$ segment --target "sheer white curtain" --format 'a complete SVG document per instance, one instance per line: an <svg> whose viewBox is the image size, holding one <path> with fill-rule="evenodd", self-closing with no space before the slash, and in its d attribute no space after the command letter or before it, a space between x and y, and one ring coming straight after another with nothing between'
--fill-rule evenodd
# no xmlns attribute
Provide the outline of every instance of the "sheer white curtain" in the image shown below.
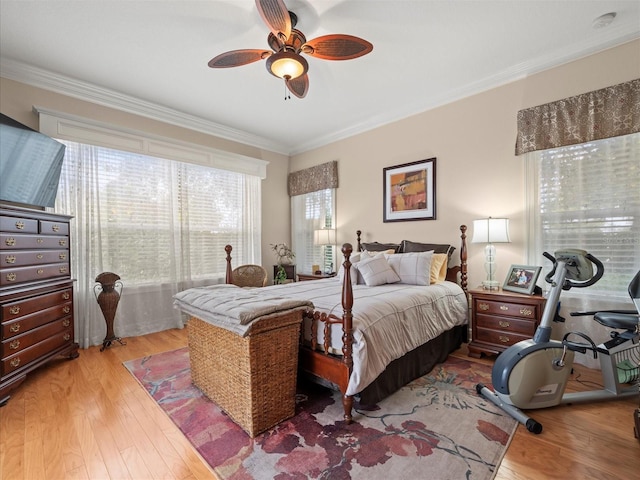
<svg viewBox="0 0 640 480"><path fill-rule="evenodd" d="M124 286L115 321L115 334L122 337L130 337L183 326L183 316L173 306L172 296L177 292L193 286L224 282L225 264L224 245L232 244L234 263L261 263L260 177L66 141L67 148L55 210L72 216L72 273L77 280L75 288L76 339L83 348L102 343L107 329L94 295L95 277L106 270L121 276Z"/></svg>
<svg viewBox="0 0 640 480"><path fill-rule="evenodd" d="M586 250L604 263L605 275L593 286L582 289L575 288L562 293L561 314L567 322L555 326L558 331L557 338L569 331L583 331L599 343L608 337L608 331L587 317L572 317L568 314L573 311L594 311L608 309L634 309L627 291L629 282L640 268L640 134L633 134L562 147L525 153L527 169L528 237L528 264L543 266L542 279L550 270L552 264L541 255L545 251L552 254L559 249L576 248ZM592 357L579 355L578 362L594 367L598 364ZM551 287L541 279L539 283L545 291Z"/></svg>

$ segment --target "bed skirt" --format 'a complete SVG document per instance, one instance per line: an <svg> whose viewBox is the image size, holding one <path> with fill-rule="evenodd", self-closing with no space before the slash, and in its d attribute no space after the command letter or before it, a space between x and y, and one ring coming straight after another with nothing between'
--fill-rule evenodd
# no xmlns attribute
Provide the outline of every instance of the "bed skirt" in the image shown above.
<svg viewBox="0 0 640 480"><path fill-rule="evenodd" d="M457 349L466 341L468 325L461 325L444 332L436 338L417 348L390 363L382 373L368 386L358 394L360 405L373 405L390 395L411 381L424 375L431 371L436 364L444 362L449 354Z"/></svg>

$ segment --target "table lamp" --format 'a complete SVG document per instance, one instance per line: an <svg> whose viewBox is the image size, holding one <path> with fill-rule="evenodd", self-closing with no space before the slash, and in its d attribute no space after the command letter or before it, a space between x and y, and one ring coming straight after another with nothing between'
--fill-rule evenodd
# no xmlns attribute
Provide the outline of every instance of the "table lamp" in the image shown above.
<svg viewBox="0 0 640 480"><path fill-rule="evenodd" d="M496 257L496 251L494 243L510 243L509 232L509 218L495 218L489 217L473 221L474 230L472 239L472 243L486 243L485 250L485 270L487 274L487 278L482 283L484 289L491 290L499 290L500 283L495 279L496 265L495 259Z"/></svg>
<svg viewBox="0 0 640 480"><path fill-rule="evenodd" d="M325 265L324 259L326 258L326 252L324 249L328 247L331 248L335 245L336 241L336 229L320 229L314 231L314 244L323 246L323 260L320 264ZM333 263L331 265L326 273L330 273L333 268Z"/></svg>

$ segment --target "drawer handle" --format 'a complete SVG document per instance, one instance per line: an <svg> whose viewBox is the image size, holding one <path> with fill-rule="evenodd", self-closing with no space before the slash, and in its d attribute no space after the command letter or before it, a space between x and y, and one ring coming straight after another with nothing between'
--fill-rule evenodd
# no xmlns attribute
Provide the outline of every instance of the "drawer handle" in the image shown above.
<svg viewBox="0 0 640 480"><path fill-rule="evenodd" d="M65 292L62 294L62 298L65 300L68 300L70 298L70 294L69 292Z"/></svg>
<svg viewBox="0 0 640 480"><path fill-rule="evenodd" d="M38 254L37 253L36 258L40 260L43 259L43 254Z"/></svg>
<svg viewBox="0 0 640 480"><path fill-rule="evenodd" d="M60 228L58 225L54 224L52 227L53 232L58 232Z"/></svg>
<svg viewBox="0 0 640 480"><path fill-rule="evenodd" d="M17 230L23 230L25 225L24 226L24 222L20 221L17 221L15 225Z"/></svg>
<svg viewBox="0 0 640 480"><path fill-rule="evenodd" d="M60 267L59 272L62 274L66 274L68 270L67 267Z"/></svg>
<svg viewBox="0 0 640 480"><path fill-rule="evenodd" d="M9 345L10 349L15 350L17 350L18 349L20 345L20 341L18 340L14 340L9 343Z"/></svg>
<svg viewBox="0 0 640 480"><path fill-rule="evenodd" d="M69 327L71 323L69 319L64 319L62 323L63 327Z"/></svg>
<svg viewBox="0 0 640 480"><path fill-rule="evenodd" d="M489 310L489 304L485 303L478 303L478 307L480 311L481 310L485 311Z"/></svg>
<svg viewBox="0 0 640 480"><path fill-rule="evenodd" d="M61 260L65 260L66 258L66 254L64 253L60 253L59 255L59 259Z"/></svg>
<svg viewBox="0 0 640 480"><path fill-rule="evenodd" d="M42 275L44 272L44 270L42 269L38 269L37 272L38 275Z"/></svg>
<svg viewBox="0 0 640 480"><path fill-rule="evenodd" d="M68 306L64 306L62 310L64 312L62 313L68 314L70 311L70 307Z"/></svg>
<svg viewBox="0 0 640 480"><path fill-rule="evenodd" d="M5 262L8 264L14 264L16 260L16 257L12 255L10 255L5 257Z"/></svg>
<svg viewBox="0 0 640 480"><path fill-rule="evenodd" d="M66 333L65 335L64 333L63 339L66 341L70 340L71 336L70 338L70 334Z"/></svg>
<svg viewBox="0 0 640 480"><path fill-rule="evenodd" d="M16 333L20 331L21 325L20 323L15 323L10 326L9 329L11 333Z"/></svg>
<svg viewBox="0 0 640 480"><path fill-rule="evenodd" d="M20 306L11 306L9 310L10 314L15 315L19 314L20 312Z"/></svg>
<svg viewBox="0 0 640 480"><path fill-rule="evenodd" d="M15 281L17 277L15 273L8 273L6 276L6 280L10 282L11 282Z"/></svg>
<svg viewBox="0 0 640 480"><path fill-rule="evenodd" d="M14 246L16 245L16 241L15 238L11 237L7 237L9 238L6 238L5 243L8 246Z"/></svg>
<svg viewBox="0 0 640 480"><path fill-rule="evenodd" d="M505 305L502 305L498 308L500 308L500 310L504 311L508 311L509 309L509 307Z"/></svg>
<svg viewBox="0 0 640 480"><path fill-rule="evenodd" d="M520 313L525 316L532 316L533 314L533 310L528 308L521 308Z"/></svg>
<svg viewBox="0 0 640 480"><path fill-rule="evenodd" d="M508 343L509 341L509 337L502 335L501 336L500 334L499 339L502 343Z"/></svg>
<svg viewBox="0 0 640 480"><path fill-rule="evenodd" d="M508 328L510 325L510 323L509 322L500 320L499 323L500 326L504 328Z"/></svg>
<svg viewBox="0 0 640 480"><path fill-rule="evenodd" d="M60 241L59 239L59 245L62 246L66 246L66 241L65 239L61 239Z"/></svg>
<svg viewBox="0 0 640 480"><path fill-rule="evenodd" d="M42 244L44 241L45 240L41 238L37 238L36 242L39 244Z"/></svg>
<svg viewBox="0 0 640 480"><path fill-rule="evenodd" d="M19 366L21 361L19 357L12 359L10 362L11 367L15 367L14 368Z"/></svg>

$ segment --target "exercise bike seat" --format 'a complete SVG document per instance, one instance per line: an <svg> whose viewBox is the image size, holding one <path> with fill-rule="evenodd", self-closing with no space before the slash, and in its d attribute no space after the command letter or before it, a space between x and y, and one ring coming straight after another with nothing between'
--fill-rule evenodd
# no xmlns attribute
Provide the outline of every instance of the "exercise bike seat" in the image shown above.
<svg viewBox="0 0 640 480"><path fill-rule="evenodd" d="M633 332L640 328L639 324L640 320L640 271L638 271L630 283L628 288L628 292L637 310L638 311L604 311L595 313L594 320L605 326L616 329L624 329L628 331Z"/></svg>
<svg viewBox="0 0 640 480"><path fill-rule="evenodd" d="M640 315L636 314L632 310L627 313L615 312L608 312L605 311L601 312L597 312L594 316L594 320L604 326L615 329L622 329L633 332L638 326L640 319Z"/></svg>

